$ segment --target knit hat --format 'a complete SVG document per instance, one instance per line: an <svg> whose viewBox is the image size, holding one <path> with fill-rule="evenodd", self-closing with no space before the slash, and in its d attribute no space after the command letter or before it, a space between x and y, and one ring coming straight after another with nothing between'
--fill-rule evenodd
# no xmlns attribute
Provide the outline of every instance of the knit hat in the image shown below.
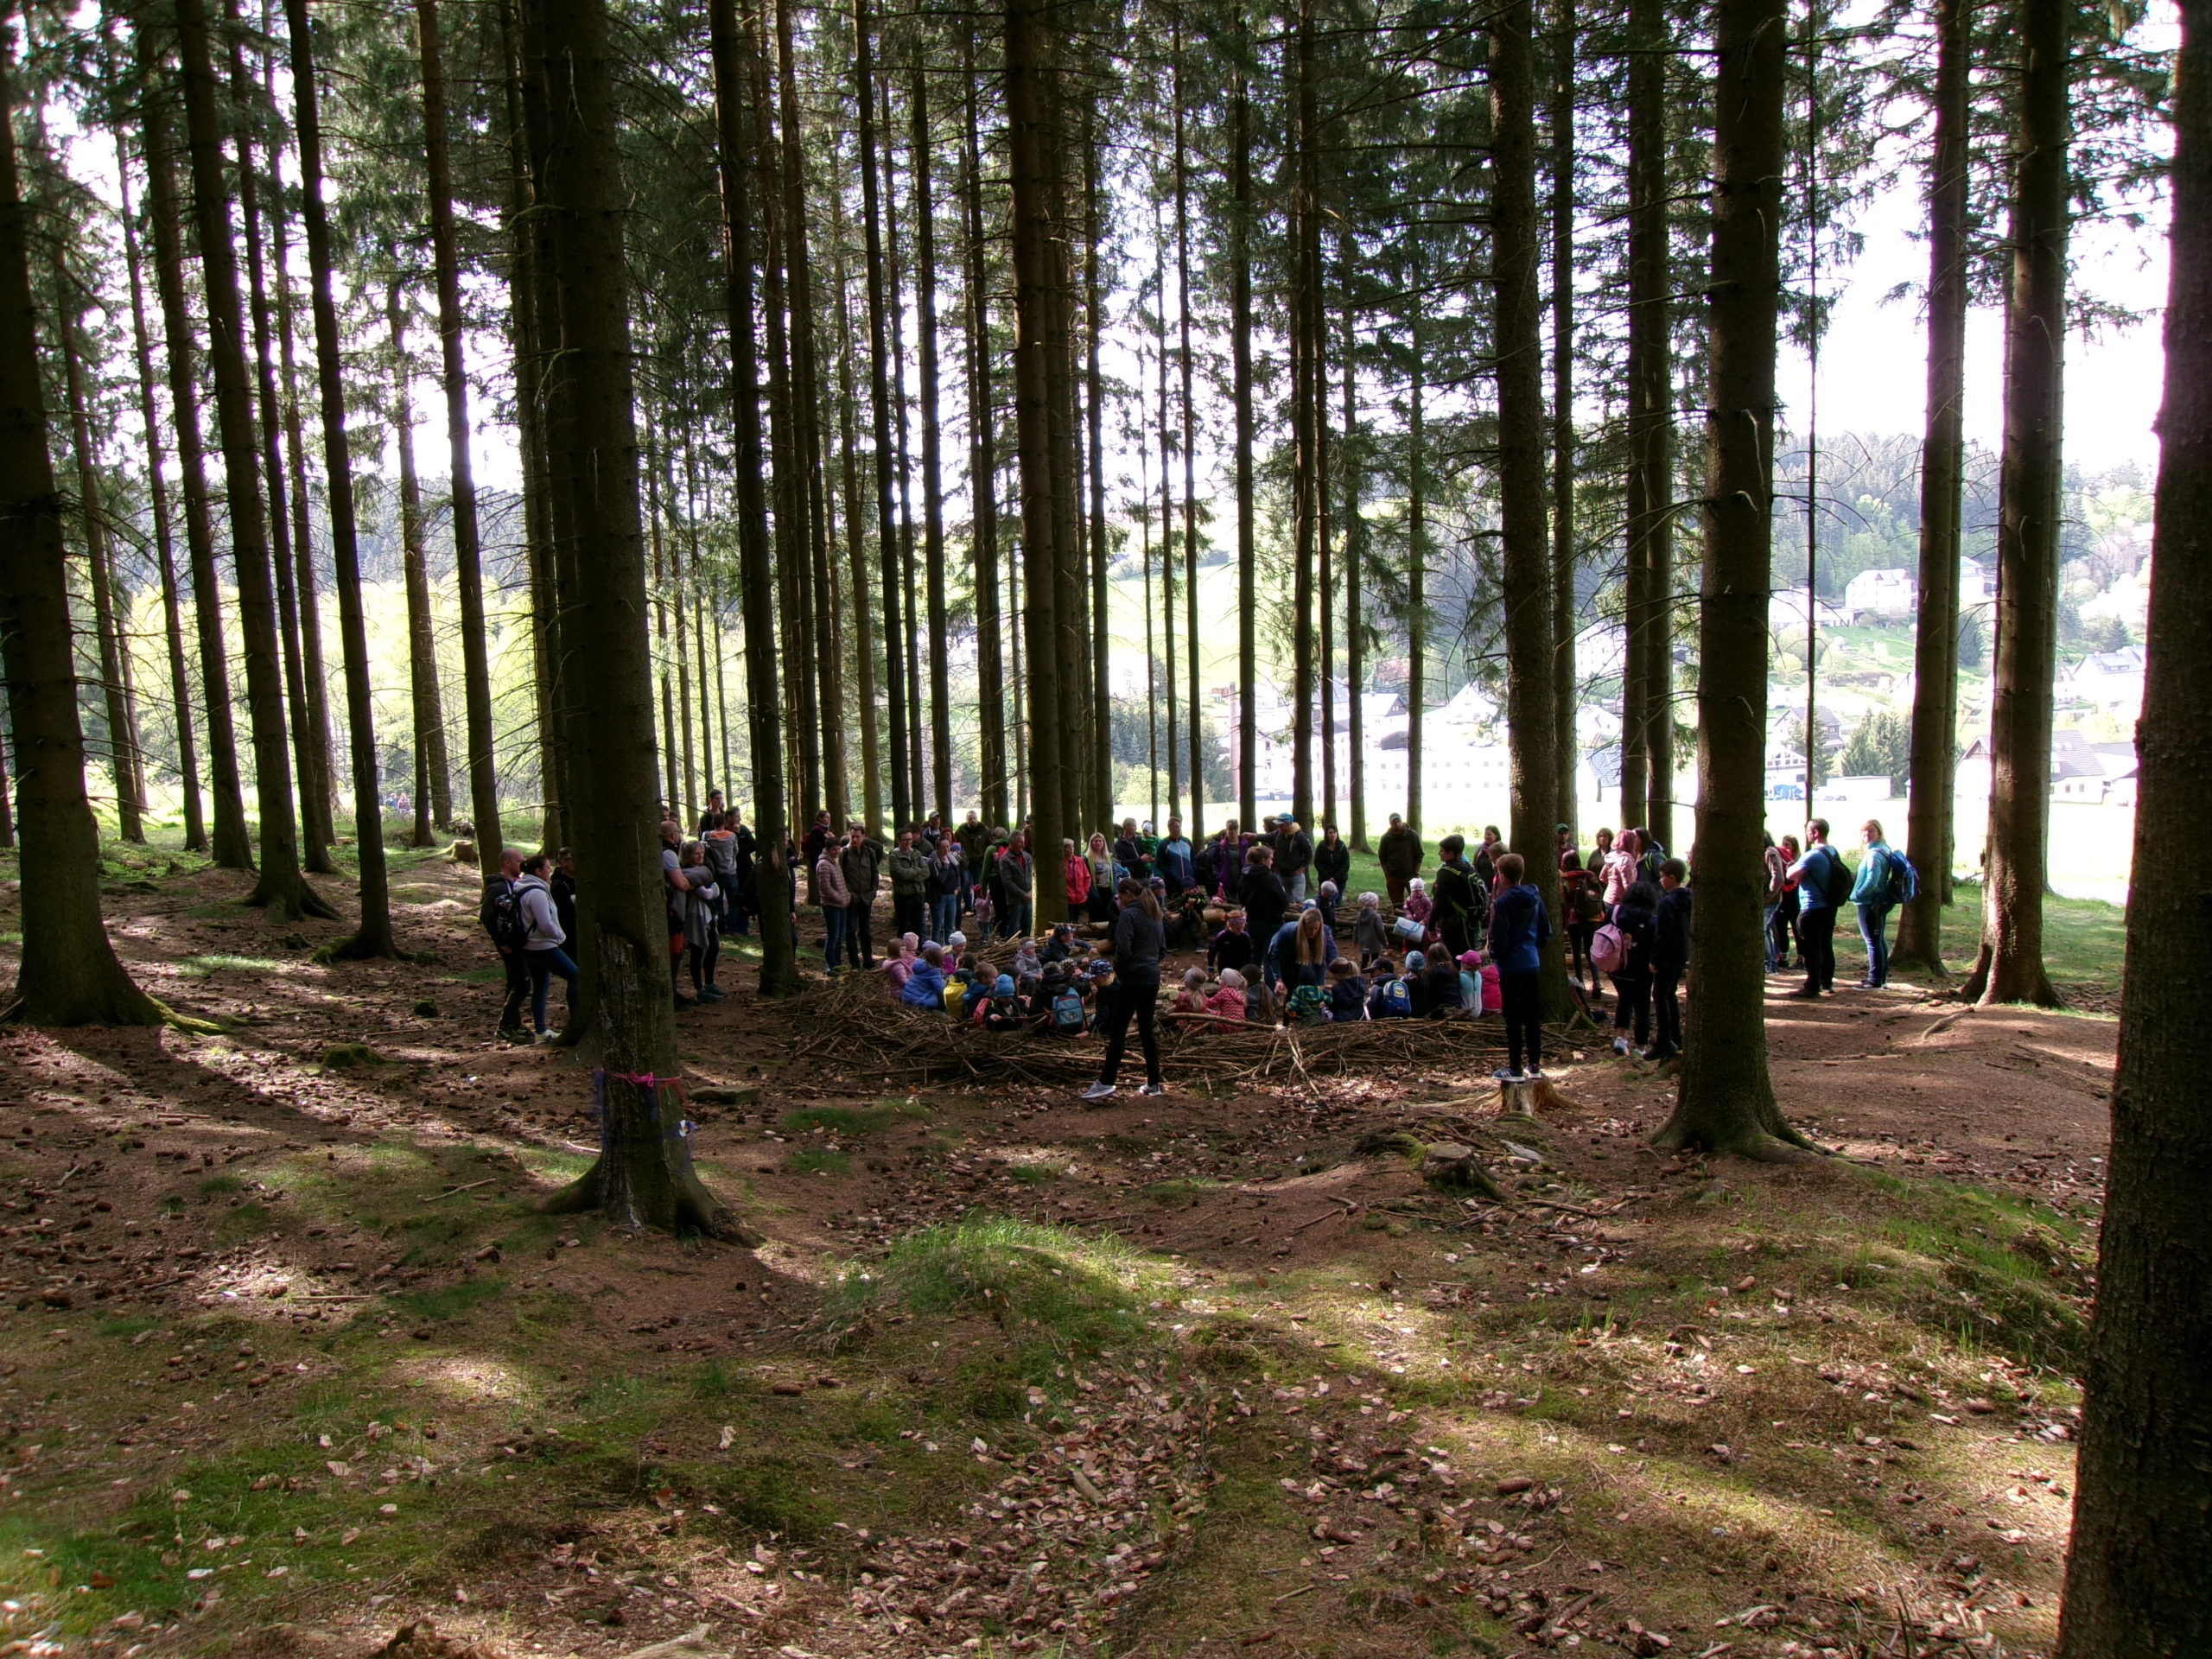
<svg viewBox="0 0 2212 1659"><path fill-rule="evenodd" d="M964 947L968 942L964 932L955 931L949 937L947 944L955 947Z"/></svg>
<svg viewBox="0 0 2212 1659"><path fill-rule="evenodd" d="M1427 964L1426 957L1421 951L1409 951L1405 959L1405 969L1408 973L1416 972L1425 968Z"/></svg>
<svg viewBox="0 0 2212 1659"><path fill-rule="evenodd" d="M1219 976L1219 982L1223 989L1243 990L1247 983L1244 976L1236 969L1223 969Z"/></svg>
<svg viewBox="0 0 2212 1659"><path fill-rule="evenodd" d="M994 982L993 994L999 996L1012 996L1015 991L1014 982L1009 975L1001 974Z"/></svg>

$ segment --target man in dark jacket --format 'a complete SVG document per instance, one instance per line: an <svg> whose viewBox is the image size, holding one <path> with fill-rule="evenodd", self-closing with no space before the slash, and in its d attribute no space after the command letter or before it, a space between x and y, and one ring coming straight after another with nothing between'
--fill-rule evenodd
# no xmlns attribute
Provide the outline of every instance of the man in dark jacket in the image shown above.
<svg viewBox="0 0 2212 1659"><path fill-rule="evenodd" d="M1033 925L1034 862L1029 851L1027 836L1017 830L996 860L1000 885L1004 896L1001 909L1002 937L1027 937Z"/></svg>
<svg viewBox="0 0 2212 1659"><path fill-rule="evenodd" d="M862 967L871 969L877 965L872 949L871 916L873 902L879 887L885 853L880 844L868 839L861 822L855 820L849 824L849 838L842 855L842 869L851 898L848 908L847 938L855 944Z"/></svg>
<svg viewBox="0 0 2212 1659"><path fill-rule="evenodd" d="M1293 904L1301 904L1307 894L1308 876L1313 860L1313 844L1311 837L1294 818L1286 817L1280 821L1274 839L1275 872L1284 883Z"/></svg>
<svg viewBox="0 0 2212 1659"><path fill-rule="evenodd" d="M902 831L887 861L891 878L894 931L901 935L912 931L920 938L931 938L929 909L931 861L929 854L922 849L913 830Z"/></svg>
<svg viewBox="0 0 2212 1659"><path fill-rule="evenodd" d="M1402 907L1409 881L1419 874L1426 852L1421 837L1405 823L1400 814L1393 813L1378 844L1378 859L1383 872L1389 903L1394 910Z"/></svg>

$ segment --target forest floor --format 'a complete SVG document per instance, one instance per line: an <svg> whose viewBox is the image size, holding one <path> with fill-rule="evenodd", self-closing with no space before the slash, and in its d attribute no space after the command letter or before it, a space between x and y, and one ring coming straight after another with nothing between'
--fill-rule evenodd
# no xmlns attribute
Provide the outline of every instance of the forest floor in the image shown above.
<svg viewBox="0 0 2212 1659"><path fill-rule="evenodd" d="M2068 1521L2078 1370L2116 1026L2099 1015L1942 1007L1916 988L1769 1005L1774 1075L1784 1110L1835 1156L1783 1168L1659 1156L1644 1143L1669 1106L1669 1079L1592 1039L1553 1071L1565 1101L1536 1120L1500 1119L1487 1067L1402 1042L1387 1065L1246 1071L1171 1052L1168 1095L1084 1108L1047 1076L1090 1063L1061 1049L952 1084L911 1084L882 1033L904 1015L845 990L765 1007L728 963L729 1001L680 1015L702 1172L768 1236L760 1249L619 1233L532 1206L590 1160L589 1076L573 1055L493 1041L499 976L474 923L476 872L427 857L394 871L406 963L318 965L332 924L273 925L239 906L245 880L156 855L110 885L114 934L143 984L223 1032L79 1030L0 1036L0 1654L624 1656L703 1625L708 1654L1506 1655L1569 1649L1693 1656L2048 1654ZM1433 1141L1471 1146L1507 1192L1497 1205L1430 1182ZM454 1645L386 1642L424 1618Z"/></svg>

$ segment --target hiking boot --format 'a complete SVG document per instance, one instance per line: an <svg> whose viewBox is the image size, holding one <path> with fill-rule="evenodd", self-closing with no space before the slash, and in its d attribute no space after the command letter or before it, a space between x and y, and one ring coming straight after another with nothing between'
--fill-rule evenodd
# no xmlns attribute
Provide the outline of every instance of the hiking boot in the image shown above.
<svg viewBox="0 0 2212 1659"><path fill-rule="evenodd" d="M1116 1084L1099 1081L1091 1084L1080 1093L1079 1099L1086 1103L1102 1102L1113 1096L1116 1092Z"/></svg>
<svg viewBox="0 0 2212 1659"><path fill-rule="evenodd" d="M677 993L673 995L673 1005L676 1009L680 1010L695 1007L697 1000Z"/></svg>

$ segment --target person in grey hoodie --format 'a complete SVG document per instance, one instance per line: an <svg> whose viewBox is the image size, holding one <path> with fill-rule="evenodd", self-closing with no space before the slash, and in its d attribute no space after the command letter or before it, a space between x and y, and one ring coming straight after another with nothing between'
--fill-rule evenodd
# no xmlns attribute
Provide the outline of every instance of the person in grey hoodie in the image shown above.
<svg viewBox="0 0 2212 1659"><path fill-rule="evenodd" d="M556 975L563 980L571 1006L579 970L563 948L565 937L549 880L552 861L542 852L524 859L515 888L518 905L529 930L523 947L530 976L532 1027L537 1043L552 1042L559 1034L549 1027L548 1005L550 979Z"/></svg>

